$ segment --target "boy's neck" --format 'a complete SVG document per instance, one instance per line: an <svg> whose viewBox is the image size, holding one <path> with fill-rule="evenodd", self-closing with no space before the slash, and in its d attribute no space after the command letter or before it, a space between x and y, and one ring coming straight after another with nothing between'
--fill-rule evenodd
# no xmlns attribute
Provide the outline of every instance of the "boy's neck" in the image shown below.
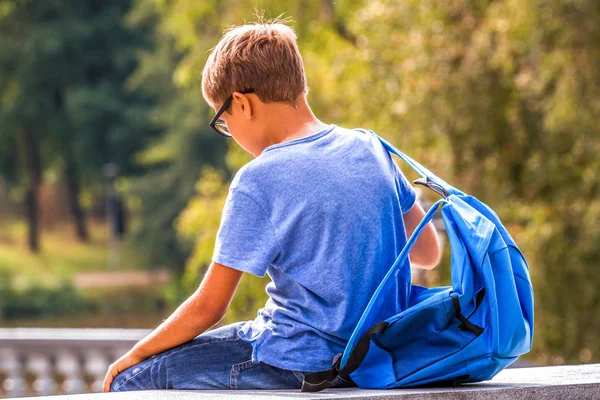
<svg viewBox="0 0 600 400"><path fill-rule="evenodd" d="M296 107L283 103L268 103L265 108L268 116L264 132L265 148L269 146L305 137L326 129L329 125L322 122L314 115L308 104L305 95L296 103Z"/></svg>

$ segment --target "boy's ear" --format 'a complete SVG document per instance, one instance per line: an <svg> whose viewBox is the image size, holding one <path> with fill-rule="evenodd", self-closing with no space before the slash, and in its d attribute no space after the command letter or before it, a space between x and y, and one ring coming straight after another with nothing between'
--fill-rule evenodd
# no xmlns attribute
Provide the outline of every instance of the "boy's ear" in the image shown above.
<svg viewBox="0 0 600 400"><path fill-rule="evenodd" d="M252 107L252 103L248 95L237 92L234 92L233 95L234 102L240 107L240 111L245 115L246 119L251 119L253 112Z"/></svg>

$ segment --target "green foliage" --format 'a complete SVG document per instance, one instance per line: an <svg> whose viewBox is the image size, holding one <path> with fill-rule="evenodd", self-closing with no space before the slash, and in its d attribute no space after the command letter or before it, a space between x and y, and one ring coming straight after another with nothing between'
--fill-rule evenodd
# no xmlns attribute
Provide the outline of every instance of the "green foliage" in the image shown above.
<svg viewBox="0 0 600 400"><path fill-rule="evenodd" d="M88 241L87 227L83 207L80 201L83 194L104 192L106 180L103 175L103 165L116 162L122 174L139 174L142 170L133 157L157 132L148 119L148 110L153 98L141 89L126 88L126 80L137 66L137 52L147 47L146 24L129 29L123 21L131 5L130 1L113 0L100 3L92 0L80 1L73 0L40 2L25 0L17 2L4 2L0 19L0 120L0 173L12 187L17 189L26 205L30 232L30 249L38 251L38 195L45 173L61 176L67 190L68 206L81 241Z"/></svg>
<svg viewBox="0 0 600 400"><path fill-rule="evenodd" d="M144 145L149 133L144 110L149 104L149 98L140 91L127 91L124 82L136 66L136 52L145 46L144 26L132 31L122 23L129 6L127 1L104 2L100 8L95 2L70 1L35 4L31 1L24 1L12 7L10 15L0 19L0 31L3 32L0 57L3 73L0 79L2 88L2 137L14 136L16 128L27 126L45 133L40 137L48 151L46 155L47 161L53 163L58 154L64 154L65 146L70 149L85 173L97 177L101 175L101 166L108 161L118 162L126 173L132 171L131 155ZM146 135L141 135L139 131L146 131Z"/></svg>
<svg viewBox="0 0 600 400"><path fill-rule="evenodd" d="M80 292L76 290L70 281L64 280L56 287L47 287L38 282L31 284L26 288L22 290L15 290L13 287L13 270L5 267L0 267L0 320L47 318L68 315L78 315L84 312L86 305L85 301Z"/></svg>
<svg viewBox="0 0 600 400"><path fill-rule="evenodd" d="M164 288L132 287L97 288L89 289L84 292L74 287L73 283L67 278L62 279L57 285L49 286L39 281L35 281L22 288L17 289L14 285L14 279L15 273L12 266L0 265L0 323L35 321L70 318L74 317L87 318L94 316L116 317L120 315L130 315L145 313L150 315L163 314L167 305L167 296Z"/></svg>
<svg viewBox="0 0 600 400"><path fill-rule="evenodd" d="M165 289L160 287L132 287L125 286L120 287L88 289L84 294L86 305L86 311L88 315L149 314L163 314L167 303Z"/></svg>
<svg viewBox="0 0 600 400"><path fill-rule="evenodd" d="M174 225L176 219L194 193L194 186L203 167L209 164L223 169L226 144L208 125L210 111L203 100L198 80L188 86L182 86L177 83L177 68L185 54L166 31L159 12L163 4L139 1L127 20L132 27L151 23L155 27L152 34L153 50L141 53L139 66L129 82L130 86L148 91L157 100L149 118L160 134L136 159L148 171L143 177L135 180L129 193L142 200L139 212L139 222L135 228L134 237L136 244L146 256L147 264L151 266L170 265L180 275L191 247L190 243L178 239Z"/></svg>
<svg viewBox="0 0 600 400"><path fill-rule="evenodd" d="M197 285L198 279L205 271L204 267L210 264L215 243L216 235L220 221L220 214L213 211L222 209L228 192L228 185L223 175L212 168L205 168L196 186L196 195L191 200L177 221L178 232L183 236L195 242L195 247L187 262L184 281L190 288Z"/></svg>

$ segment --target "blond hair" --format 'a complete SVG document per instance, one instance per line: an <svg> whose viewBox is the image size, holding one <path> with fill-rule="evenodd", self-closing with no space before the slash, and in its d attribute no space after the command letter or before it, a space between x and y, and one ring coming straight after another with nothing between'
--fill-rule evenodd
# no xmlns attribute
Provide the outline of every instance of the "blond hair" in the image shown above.
<svg viewBox="0 0 600 400"><path fill-rule="evenodd" d="M305 95L308 91L303 62L297 43L297 37L293 29L287 25L287 20L278 18L266 21L259 17L259 21L239 26L233 26L227 29L219 42L213 49L202 72L202 90L205 100L211 105L223 103L233 92L254 89L257 96L264 102L286 102L294 105L300 96Z"/></svg>

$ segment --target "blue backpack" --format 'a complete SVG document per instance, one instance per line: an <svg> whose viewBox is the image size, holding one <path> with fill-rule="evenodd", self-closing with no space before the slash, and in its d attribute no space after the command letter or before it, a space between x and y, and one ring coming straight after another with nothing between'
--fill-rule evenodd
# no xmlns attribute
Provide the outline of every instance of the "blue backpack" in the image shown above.
<svg viewBox="0 0 600 400"><path fill-rule="evenodd" d="M346 379L350 378L359 388L384 389L430 385L452 385L489 380L531 348L533 333L533 292L527 263L523 255L494 212L487 205L451 186L373 132L368 132L378 138L386 149L403 160L422 177L413 183L426 186L443 197L431 207L372 296L343 352L334 357L332 370L306 374L301 391L316 392L332 386L333 380L339 375ZM395 277L401 268L410 268L408 255L417 238L440 206L451 250L451 264L452 286L429 288L412 285L409 308L383 321L374 321L375 316L386 296L396 283Z"/></svg>

